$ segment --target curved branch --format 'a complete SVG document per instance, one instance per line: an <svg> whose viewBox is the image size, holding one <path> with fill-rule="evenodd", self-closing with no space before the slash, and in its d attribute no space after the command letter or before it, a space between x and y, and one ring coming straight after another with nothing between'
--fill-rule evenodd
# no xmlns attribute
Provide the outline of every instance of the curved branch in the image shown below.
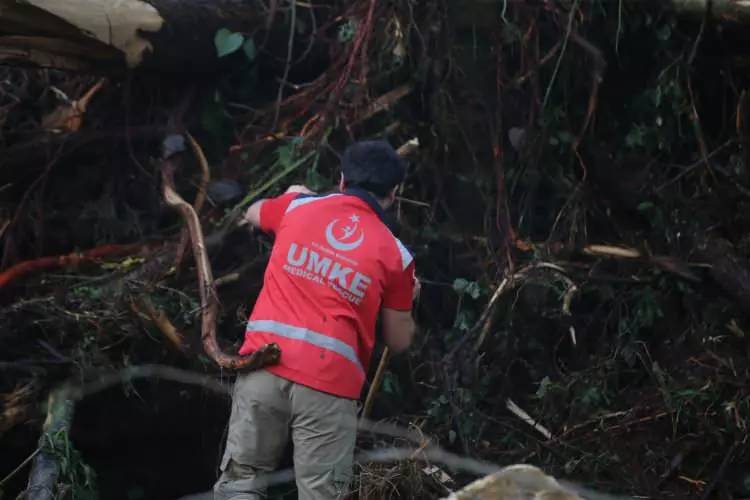
<svg viewBox="0 0 750 500"><path fill-rule="evenodd" d="M207 187L210 181L210 171L207 159L200 145L188 131L185 135L195 156L201 171L201 178L197 193L193 205L194 211L199 214L206 200ZM176 250L175 260L173 264L178 274L188 248L189 240L189 234L187 229L183 228L180 235L180 240Z"/></svg>
<svg viewBox="0 0 750 500"><path fill-rule="evenodd" d="M224 353L219 346L216 337L216 317L219 304L214 284L211 267L207 254L201 226L196 211L175 191L173 175L176 166L169 160L164 160L162 167L163 195L166 204L178 211L186 223L192 245L192 251L195 259L199 285L202 313L201 338L205 352L222 368L232 370L255 370L264 366L277 363L280 357L280 350L277 344L273 343L265 345L248 356L237 356Z"/></svg>

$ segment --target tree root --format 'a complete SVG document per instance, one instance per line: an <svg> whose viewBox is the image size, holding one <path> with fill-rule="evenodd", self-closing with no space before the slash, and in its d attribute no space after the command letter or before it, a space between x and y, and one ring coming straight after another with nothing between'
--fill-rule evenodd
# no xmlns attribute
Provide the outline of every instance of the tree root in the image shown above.
<svg viewBox="0 0 750 500"><path fill-rule="evenodd" d="M225 369L232 370L254 370L278 362L281 353L277 344L273 343L265 345L248 356L237 356L224 353L221 349L216 338L216 319L219 303L213 279L211 267L207 254L201 226L196 211L175 190L173 177L176 164L170 159L164 159L162 166L163 196L167 205L178 211L186 223L192 246L192 252L195 259L200 293L202 315L201 338L205 352L216 364Z"/></svg>
<svg viewBox="0 0 750 500"><path fill-rule="evenodd" d="M193 205L194 211L199 214L205 202L206 198L207 187L210 181L210 171L207 159L199 143L195 140L191 134L185 133L186 137L196 158L201 171L201 177L200 184ZM180 239L176 252L174 266L178 274L189 246L189 235L187 229L183 228L181 232Z"/></svg>
<svg viewBox="0 0 750 500"><path fill-rule="evenodd" d="M92 261L106 257L131 254L135 253L144 247L144 245L138 244L119 245L117 244L109 244L100 246L86 251L82 253L73 253L66 255L47 257L31 260L21 262L0 273L0 289L21 277L34 271L58 268L70 265L75 265L84 261Z"/></svg>

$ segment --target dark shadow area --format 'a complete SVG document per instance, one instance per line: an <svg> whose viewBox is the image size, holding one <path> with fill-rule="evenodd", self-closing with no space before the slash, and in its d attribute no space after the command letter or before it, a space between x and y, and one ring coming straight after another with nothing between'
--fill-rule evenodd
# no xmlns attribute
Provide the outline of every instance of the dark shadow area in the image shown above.
<svg viewBox="0 0 750 500"><path fill-rule="evenodd" d="M160 500L175 499L187 494L209 490L216 478L222 450L224 431L230 411L230 399L198 388L158 380L135 383L128 387L116 387L90 397L78 404L71 434L72 441L81 452L83 460L95 470L100 497L113 500Z"/></svg>

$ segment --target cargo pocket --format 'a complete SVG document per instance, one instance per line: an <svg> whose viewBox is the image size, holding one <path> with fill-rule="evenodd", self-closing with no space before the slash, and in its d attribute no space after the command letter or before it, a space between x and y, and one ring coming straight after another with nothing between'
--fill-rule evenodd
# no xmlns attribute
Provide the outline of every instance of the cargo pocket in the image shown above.
<svg viewBox="0 0 750 500"><path fill-rule="evenodd" d="M277 465L283 454L288 438L288 422L284 415L269 408L261 402L239 398L236 413L231 420L227 443L227 452L233 460L243 465L248 465L262 469L274 469Z"/></svg>

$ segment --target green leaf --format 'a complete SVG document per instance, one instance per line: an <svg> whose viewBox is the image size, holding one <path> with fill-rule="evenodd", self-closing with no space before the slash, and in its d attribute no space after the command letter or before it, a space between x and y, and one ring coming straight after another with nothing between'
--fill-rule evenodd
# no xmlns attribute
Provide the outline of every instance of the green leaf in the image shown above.
<svg viewBox="0 0 750 500"><path fill-rule="evenodd" d="M384 375L383 382L383 392L387 394L398 395L400 392L400 390L396 376L390 371L386 371Z"/></svg>
<svg viewBox="0 0 750 500"><path fill-rule="evenodd" d="M351 20L347 20L346 22L339 27L338 34L338 38L341 43L347 43L353 39L357 31L357 25L355 21Z"/></svg>
<svg viewBox="0 0 750 500"><path fill-rule="evenodd" d="M278 160L281 165L285 167L292 164L297 152L297 146L303 142L304 138L299 136L294 136L289 142L289 143L279 147L277 150Z"/></svg>
<svg viewBox="0 0 750 500"><path fill-rule="evenodd" d="M292 164L293 159L294 155L294 146L290 144L281 146L277 149L278 161L283 167L287 167Z"/></svg>
<svg viewBox="0 0 750 500"><path fill-rule="evenodd" d="M466 310L462 310L457 313L454 323L453 328L460 332L464 332L470 330L474 322L473 320L474 314L470 311Z"/></svg>
<svg viewBox="0 0 750 500"><path fill-rule="evenodd" d="M479 298L481 293L481 289L478 283L473 281L469 281L463 278L457 278L453 284L453 288L456 293L460 295L466 294L475 299Z"/></svg>
<svg viewBox="0 0 750 500"><path fill-rule="evenodd" d="M243 51L247 57L248 61L253 62L257 55L257 50L253 38L247 38L242 46Z"/></svg>
<svg viewBox="0 0 750 500"><path fill-rule="evenodd" d="M637 146L643 146L646 132L646 127L639 124L635 125L627 135L625 139L626 144L629 148L633 148Z"/></svg>
<svg viewBox="0 0 750 500"><path fill-rule="evenodd" d="M552 385L552 383L549 377L545 376L541 381L538 388L536 392L536 397L543 400L547 393L548 394L549 390Z"/></svg>
<svg viewBox="0 0 750 500"><path fill-rule="evenodd" d="M305 185L309 187L315 191L319 191L323 189L330 184L327 178L322 175L314 168L307 170L306 175Z"/></svg>
<svg viewBox="0 0 750 500"><path fill-rule="evenodd" d="M564 144L569 144L573 142L575 138L574 137L570 132L566 131L561 131L559 132L558 132L557 136L560 142Z"/></svg>
<svg viewBox="0 0 750 500"><path fill-rule="evenodd" d="M665 25L658 29L656 33L658 39L662 41L666 41L670 39L672 32L671 27L667 24L665 24Z"/></svg>
<svg viewBox="0 0 750 500"><path fill-rule="evenodd" d="M646 201L641 203L637 206L637 210L640 212L646 212L654 208L655 208L654 202Z"/></svg>
<svg viewBox="0 0 750 500"><path fill-rule="evenodd" d="M473 299L478 299L480 295L481 291L481 290L478 283L476 282L470 282L465 291Z"/></svg>
<svg viewBox="0 0 750 500"><path fill-rule="evenodd" d="M459 294L463 294L468 286L469 285L469 281L463 278L458 278L454 280L453 286L453 290Z"/></svg>
<svg viewBox="0 0 750 500"><path fill-rule="evenodd" d="M235 52L243 45L244 37L241 33L236 33L224 28L220 28L215 35L214 42L217 52L217 56L220 58Z"/></svg>

